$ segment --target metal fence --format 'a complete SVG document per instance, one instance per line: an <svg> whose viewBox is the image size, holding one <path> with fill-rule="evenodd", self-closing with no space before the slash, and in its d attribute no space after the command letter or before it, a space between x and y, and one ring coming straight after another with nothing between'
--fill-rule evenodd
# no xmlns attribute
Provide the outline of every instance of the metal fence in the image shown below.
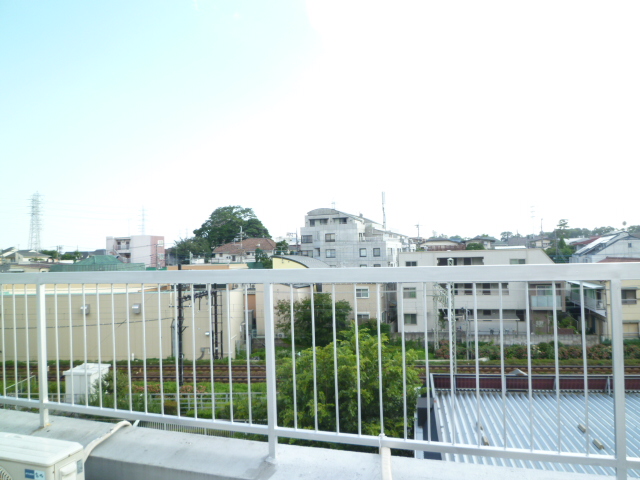
<svg viewBox="0 0 640 480"><path fill-rule="evenodd" d="M47 424L50 410L266 436L271 457L276 457L278 437L374 448L382 447L443 453L447 459L508 459L527 465L589 465L614 471L618 479L638 475L637 426L628 424L623 317L622 283L640 281L640 266L632 264L575 264L346 269L1 274L0 317L1 381L0 404L39 409L42 425ZM566 408L561 391L561 357L566 354L557 337L564 304L553 294L544 317L530 305L530 283L546 283L569 299L567 281L579 282L581 298L585 298L582 282L600 282L610 299L608 312L591 312L586 301L569 302L585 347L587 330L596 326L612 339L609 352L611 363L607 393L580 392L584 428L607 428L612 442L606 451L590 449L588 440L583 449L562 440ZM503 320L515 318L518 312L527 340L519 368L525 403L535 407L538 388L533 360L542 350L530 341L540 322L553 332L554 342L546 346L554 379L547 393L544 415L551 415L560 427L545 443L506 441L513 427L505 379L513 368L504 338ZM498 396L484 402L481 394L482 317L489 314L500 327L492 347L497 353ZM426 404L448 405L435 417L444 436L433 439L430 432L420 439L415 422L419 397L426 398ZM460 391L455 376L463 367L472 371L475 407L460 411L458 395L469 396L469 383ZM493 418L482 413L489 404L501 422L494 434L504 441L484 442L486 422ZM591 407L594 394L610 397L611 414L606 423ZM456 319L463 308L472 342L457 343ZM585 386L588 374L588 349L583 347L574 363L583 368ZM444 369L450 377L447 389L434 385L432 373ZM250 350L252 332L264 337L265 351ZM464 366L456 350L467 348L471 361ZM275 350L275 339L285 335L289 346ZM387 342L386 328L399 332L396 340ZM407 341L407 335L423 332L422 341ZM455 287L462 282L467 290L459 299ZM502 288L482 287L488 284L508 284ZM456 428L464 428L468 435L456 435ZM542 420L531 417L531 429Z"/></svg>

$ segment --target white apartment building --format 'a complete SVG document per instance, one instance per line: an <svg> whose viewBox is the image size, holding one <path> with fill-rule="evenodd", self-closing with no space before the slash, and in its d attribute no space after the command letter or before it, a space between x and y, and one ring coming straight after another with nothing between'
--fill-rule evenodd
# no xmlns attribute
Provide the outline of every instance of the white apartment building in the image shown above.
<svg viewBox="0 0 640 480"><path fill-rule="evenodd" d="M533 333L547 333L552 317L554 303L552 282L529 284L528 292L523 282L506 282L502 283L475 283L475 300L473 283L452 284L453 302L458 328L466 329L472 322L476 314L479 321L479 333L485 334L500 333L500 318L502 314L502 327L509 333L526 333L525 321L528 295ZM447 266L451 258L454 266L548 264L554 263L542 249L519 249L428 251L405 253L399 255L401 267L439 266ZM402 284L402 292L398 292L398 304L402 298L402 313L405 332L425 332L425 304L428 331L436 328L439 316L446 311L448 285L424 284ZM555 303L557 310L565 311L564 284L558 282L556 286Z"/></svg>
<svg viewBox="0 0 640 480"><path fill-rule="evenodd" d="M329 208L322 208L309 211L305 217L305 225L301 230L301 239L300 254L320 259L325 262L331 267L393 267L398 266L398 253L405 251L415 251L415 245L411 243L408 236L395 233L385 230L381 224L365 218L361 215L353 215Z"/></svg>
<svg viewBox="0 0 640 480"><path fill-rule="evenodd" d="M110 236L106 238L106 249L108 254L117 256L123 263L143 263L148 267L152 267L161 268L165 266L165 255L164 236L144 235L135 235L124 237L114 237Z"/></svg>

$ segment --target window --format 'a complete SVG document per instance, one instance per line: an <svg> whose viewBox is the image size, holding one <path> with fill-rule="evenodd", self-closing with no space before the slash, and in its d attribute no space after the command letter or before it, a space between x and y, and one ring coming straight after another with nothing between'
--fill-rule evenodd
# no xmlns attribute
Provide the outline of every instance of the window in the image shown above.
<svg viewBox="0 0 640 480"><path fill-rule="evenodd" d="M454 295L473 295L473 285L470 283L459 283L454 285Z"/></svg>
<svg viewBox="0 0 640 480"><path fill-rule="evenodd" d="M373 267L381 267L381 264L374 264Z"/></svg>
<svg viewBox="0 0 640 480"><path fill-rule="evenodd" d="M328 219L324 218L326 219L319 219L318 221L320 225L327 225L328 223Z"/></svg>
<svg viewBox="0 0 640 480"><path fill-rule="evenodd" d="M373 256L376 257L380 257L381 255L381 249L379 248L373 248Z"/></svg>
<svg viewBox="0 0 640 480"><path fill-rule="evenodd" d="M551 296L552 294L552 287L549 285L537 285L536 288L536 295L539 296Z"/></svg>
<svg viewBox="0 0 640 480"><path fill-rule="evenodd" d="M301 243L312 243L313 241L313 236L311 235L302 235L302 238Z"/></svg>
<svg viewBox="0 0 640 480"><path fill-rule="evenodd" d="M335 242L336 240L335 233L329 233L325 234L325 242Z"/></svg>
<svg viewBox="0 0 640 480"><path fill-rule="evenodd" d="M637 304L637 301L636 290L630 289L623 289L622 292L622 304L624 305L633 304Z"/></svg>
<svg viewBox="0 0 640 480"><path fill-rule="evenodd" d="M334 218L333 221L334 224L347 224L347 218L345 217L340 217L338 218Z"/></svg>
<svg viewBox="0 0 640 480"><path fill-rule="evenodd" d="M329 258L336 258L336 250L334 249L327 249L326 252L326 257Z"/></svg>
<svg viewBox="0 0 640 480"><path fill-rule="evenodd" d="M491 284L489 283L483 283L482 286L482 294L485 295L491 295Z"/></svg>
<svg viewBox="0 0 640 480"><path fill-rule="evenodd" d="M312 227L315 226L315 222L317 221L313 219L309 221L311 227L312 225Z"/></svg>
<svg viewBox="0 0 640 480"><path fill-rule="evenodd" d="M417 261L406 261L405 264L406 267L416 267L417 265Z"/></svg>
<svg viewBox="0 0 640 480"><path fill-rule="evenodd" d="M367 249L365 248L361 248L360 247L359 252L360 257L366 257L367 255Z"/></svg>
<svg viewBox="0 0 640 480"><path fill-rule="evenodd" d="M406 299L415 299L417 296L416 287L405 287L403 290L403 298Z"/></svg>
<svg viewBox="0 0 640 480"><path fill-rule="evenodd" d="M525 264L525 259L510 259L510 264L514 265L517 264Z"/></svg>
<svg viewBox="0 0 640 480"><path fill-rule="evenodd" d="M356 298L369 298L369 289L368 287L365 287L361 288L356 288Z"/></svg>
<svg viewBox="0 0 640 480"><path fill-rule="evenodd" d="M303 256L307 256L311 257L312 255L312 250L302 250L301 253Z"/></svg>
<svg viewBox="0 0 640 480"><path fill-rule="evenodd" d="M405 313L404 316L404 323L410 325L416 325L417 323L417 314L415 313Z"/></svg>
<svg viewBox="0 0 640 480"><path fill-rule="evenodd" d="M357 315L357 319L359 322L366 321L370 319L370 314L368 313L358 313Z"/></svg>
<svg viewBox="0 0 640 480"><path fill-rule="evenodd" d="M509 295L508 283L502 283L501 285L502 291L502 295Z"/></svg>
<svg viewBox="0 0 640 480"><path fill-rule="evenodd" d="M360 264L360 268L365 268L368 266L365 264Z"/></svg>
<svg viewBox="0 0 640 480"><path fill-rule="evenodd" d="M320 251L320 250L321 249L317 248L313 250L315 251L315 257L319 257L321 256Z"/></svg>

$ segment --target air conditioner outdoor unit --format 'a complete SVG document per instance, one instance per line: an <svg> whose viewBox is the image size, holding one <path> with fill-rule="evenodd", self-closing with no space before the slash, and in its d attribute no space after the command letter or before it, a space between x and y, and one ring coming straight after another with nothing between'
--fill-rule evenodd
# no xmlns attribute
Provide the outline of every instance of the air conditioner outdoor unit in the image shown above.
<svg viewBox="0 0 640 480"><path fill-rule="evenodd" d="M79 443L67 441L0 432L0 480L21 480L25 479L46 480L84 480L84 449Z"/></svg>

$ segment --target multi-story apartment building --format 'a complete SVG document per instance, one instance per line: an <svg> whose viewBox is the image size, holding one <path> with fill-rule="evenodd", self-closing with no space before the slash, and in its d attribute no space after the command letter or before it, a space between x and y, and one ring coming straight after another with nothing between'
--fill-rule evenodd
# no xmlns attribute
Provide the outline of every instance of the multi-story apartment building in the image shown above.
<svg viewBox="0 0 640 480"><path fill-rule="evenodd" d="M582 282L582 296L580 289L580 282L569 282L570 286L569 299L571 308L575 310L577 315L584 307L586 325L590 332L611 338L612 332L612 326L609 319L613 318L612 311L612 302L609 282L599 281ZM621 308L624 336L630 338L640 338L640 305L637 292L640 288L640 280L623 280L621 286L622 304ZM640 262L640 258L609 258L598 263L619 263Z"/></svg>
<svg viewBox="0 0 640 480"><path fill-rule="evenodd" d="M321 259L332 267L394 267L398 265L398 253L405 251L415 251L415 245L411 243L408 236L395 233L385 230L381 224L358 215L353 215L329 208L321 208L310 211L305 217L305 225L301 230L301 245L300 250L302 255Z"/></svg>
<svg viewBox="0 0 640 480"><path fill-rule="evenodd" d="M527 304L527 294L533 333L547 333L552 326L554 299L552 282L529 283L528 290L525 284L516 282L503 282L501 283L457 283L450 286L430 283L424 284L402 284L402 292L398 292L398 303L402 302L405 332L424 332L426 314L428 331L437 328L438 319L444 314L448 304L448 292L450 287L458 327L463 328L478 315L480 333L499 333L501 325L509 333L526 333L525 323ZM519 249L477 250L425 251L400 254L400 267L446 266L450 263L456 266L537 264L554 264L548 255L541 249ZM565 311L564 285L556 282L555 306L558 311Z"/></svg>
<svg viewBox="0 0 640 480"><path fill-rule="evenodd" d="M148 267L154 267L161 268L165 266L165 257L164 236L144 235L135 235L124 237L112 237L110 236L106 238L106 249L108 254L117 256L123 263L143 263Z"/></svg>

